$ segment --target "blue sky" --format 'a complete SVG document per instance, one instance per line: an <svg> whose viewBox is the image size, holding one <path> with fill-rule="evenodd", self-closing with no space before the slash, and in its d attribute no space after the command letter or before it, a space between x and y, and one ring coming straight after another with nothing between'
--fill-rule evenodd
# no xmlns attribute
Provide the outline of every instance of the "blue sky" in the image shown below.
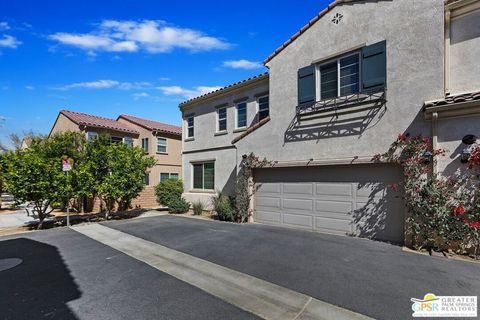
<svg viewBox="0 0 480 320"><path fill-rule="evenodd" d="M181 121L178 103L201 93L267 71L260 63L281 44L328 4L326 0L208 1L145 1L139 0L105 1L28 1L0 1L0 117L4 120L0 130L0 139L6 144L8 133L32 130L47 134L59 110L64 108L113 118L122 113L130 114L179 125Z"/></svg>

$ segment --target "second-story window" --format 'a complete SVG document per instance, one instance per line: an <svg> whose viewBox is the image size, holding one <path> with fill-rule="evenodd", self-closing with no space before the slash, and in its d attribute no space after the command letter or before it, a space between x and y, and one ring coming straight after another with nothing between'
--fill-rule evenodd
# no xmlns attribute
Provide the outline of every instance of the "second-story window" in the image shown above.
<svg viewBox="0 0 480 320"><path fill-rule="evenodd" d="M142 138L141 141L141 146L143 150L147 153L149 152L149 139L147 138Z"/></svg>
<svg viewBox="0 0 480 320"><path fill-rule="evenodd" d="M126 136L125 138L124 136L124 143L129 146L132 147L133 147L133 138L131 137Z"/></svg>
<svg viewBox="0 0 480 320"><path fill-rule="evenodd" d="M269 116L269 96L267 95L268 96L263 96L258 98L258 120L261 120Z"/></svg>
<svg viewBox="0 0 480 320"><path fill-rule="evenodd" d="M227 130L227 109L225 108L219 108L217 111L217 116L218 120L217 129L218 132L225 131Z"/></svg>
<svg viewBox="0 0 480 320"><path fill-rule="evenodd" d="M165 138L160 137L158 138L157 139L157 152L160 153L167 153L167 139Z"/></svg>
<svg viewBox="0 0 480 320"><path fill-rule="evenodd" d="M245 128L247 125L247 104L244 102L242 103L237 104L236 109L236 128Z"/></svg>
<svg viewBox="0 0 480 320"><path fill-rule="evenodd" d="M112 136L110 137L110 141L113 145L114 142L114 144L118 144L123 142L123 138L121 137L116 136Z"/></svg>
<svg viewBox="0 0 480 320"><path fill-rule="evenodd" d="M319 66L320 76L320 92L321 100L357 93L360 91L360 53L356 53L351 55L337 59L334 61Z"/></svg>
<svg viewBox="0 0 480 320"><path fill-rule="evenodd" d="M194 136L194 116L187 118L187 137L189 138L193 138Z"/></svg>
<svg viewBox="0 0 480 320"><path fill-rule="evenodd" d="M88 132L87 135L87 140L91 140L99 138L98 137L98 133L96 132Z"/></svg>

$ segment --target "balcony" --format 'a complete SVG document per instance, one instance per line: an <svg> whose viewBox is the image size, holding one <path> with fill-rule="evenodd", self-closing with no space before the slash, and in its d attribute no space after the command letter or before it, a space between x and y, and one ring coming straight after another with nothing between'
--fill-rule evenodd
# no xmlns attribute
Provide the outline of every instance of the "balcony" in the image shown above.
<svg viewBox="0 0 480 320"><path fill-rule="evenodd" d="M368 128L376 124L382 118L386 111L386 89L382 88L374 91L362 92L351 95L318 101L313 103L301 105L296 107L296 113L284 134L284 142L287 143L299 141L328 139L329 138L351 136L359 136Z"/></svg>
<svg viewBox="0 0 480 320"><path fill-rule="evenodd" d="M386 103L386 89L382 88L381 90L363 92L345 96L322 100L311 104L300 105L296 107L296 114L298 122L306 121L352 113L359 112L381 107Z"/></svg>

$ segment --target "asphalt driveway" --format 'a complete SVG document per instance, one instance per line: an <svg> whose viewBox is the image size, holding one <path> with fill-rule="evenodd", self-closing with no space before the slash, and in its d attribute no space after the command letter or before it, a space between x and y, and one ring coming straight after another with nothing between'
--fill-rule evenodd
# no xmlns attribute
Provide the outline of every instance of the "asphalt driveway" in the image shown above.
<svg viewBox="0 0 480 320"><path fill-rule="evenodd" d="M480 264L421 255L402 251L401 247L368 240L300 231L254 224L241 225L229 223L215 222L172 216L107 223L110 227L165 246L256 277L311 296L329 303L378 319L410 319L412 314L410 298L421 298L427 293L431 292L437 295L480 295Z"/></svg>
<svg viewBox="0 0 480 320"><path fill-rule="evenodd" d="M411 297L422 298L428 291L440 295L478 295L480 291L480 264L438 258L403 252L400 247L361 239L321 234L253 224L241 225L167 215L157 217L108 222L103 225L219 265L377 319L411 319ZM131 257L70 229L61 228L52 230L0 238L0 262L5 258L22 259L22 264L3 271L0 263L0 319L241 319L255 319L255 316Z"/></svg>

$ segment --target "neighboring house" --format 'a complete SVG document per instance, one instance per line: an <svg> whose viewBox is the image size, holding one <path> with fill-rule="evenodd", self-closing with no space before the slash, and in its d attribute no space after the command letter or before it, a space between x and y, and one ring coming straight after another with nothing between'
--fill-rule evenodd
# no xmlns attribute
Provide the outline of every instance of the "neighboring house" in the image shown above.
<svg viewBox="0 0 480 320"><path fill-rule="evenodd" d="M168 178L179 179L181 176L181 129L180 127L140 118L133 116L123 115L119 116L116 120L82 113L65 110L61 110L50 132L49 136L59 132L71 131L74 132L81 132L85 134L86 139L92 139L103 133L110 135L112 142L121 142L129 145L142 147L147 153L155 158L157 162L153 168L146 172L145 179L146 187L132 203L133 206L138 207L151 208L158 207L154 194L154 186L162 179Z"/></svg>
<svg viewBox="0 0 480 320"><path fill-rule="evenodd" d="M181 140L182 128L180 127L159 122L128 115L120 115L117 119L118 122L123 123L135 129L139 132L139 137L135 140L134 145L141 147L150 155L154 157L157 161L156 165L148 171L147 178L149 186L154 186L163 180L170 179L181 179L182 174L181 145Z"/></svg>
<svg viewBox="0 0 480 320"><path fill-rule="evenodd" d="M448 147L449 153L435 170L448 175L464 167L457 156L464 148L462 137L469 134L480 135L479 109L480 95L480 82L478 58L480 54L480 20L479 1L463 0L445 2L441 0L336 0L266 59L265 64L270 72L179 104L183 117L183 166L186 198L190 201L202 200L208 204L210 194L216 189L233 195L236 176L243 155L253 152L274 162L274 166L254 170L255 195L252 202L253 220L257 222L332 233L355 235L400 243L404 242L404 224L407 213L402 198L402 190L395 191L387 185L403 180L401 167L371 162L372 156L387 151L400 132L433 137L435 147ZM433 126L424 118L431 119L433 114ZM226 111L226 130L223 125Z"/></svg>

